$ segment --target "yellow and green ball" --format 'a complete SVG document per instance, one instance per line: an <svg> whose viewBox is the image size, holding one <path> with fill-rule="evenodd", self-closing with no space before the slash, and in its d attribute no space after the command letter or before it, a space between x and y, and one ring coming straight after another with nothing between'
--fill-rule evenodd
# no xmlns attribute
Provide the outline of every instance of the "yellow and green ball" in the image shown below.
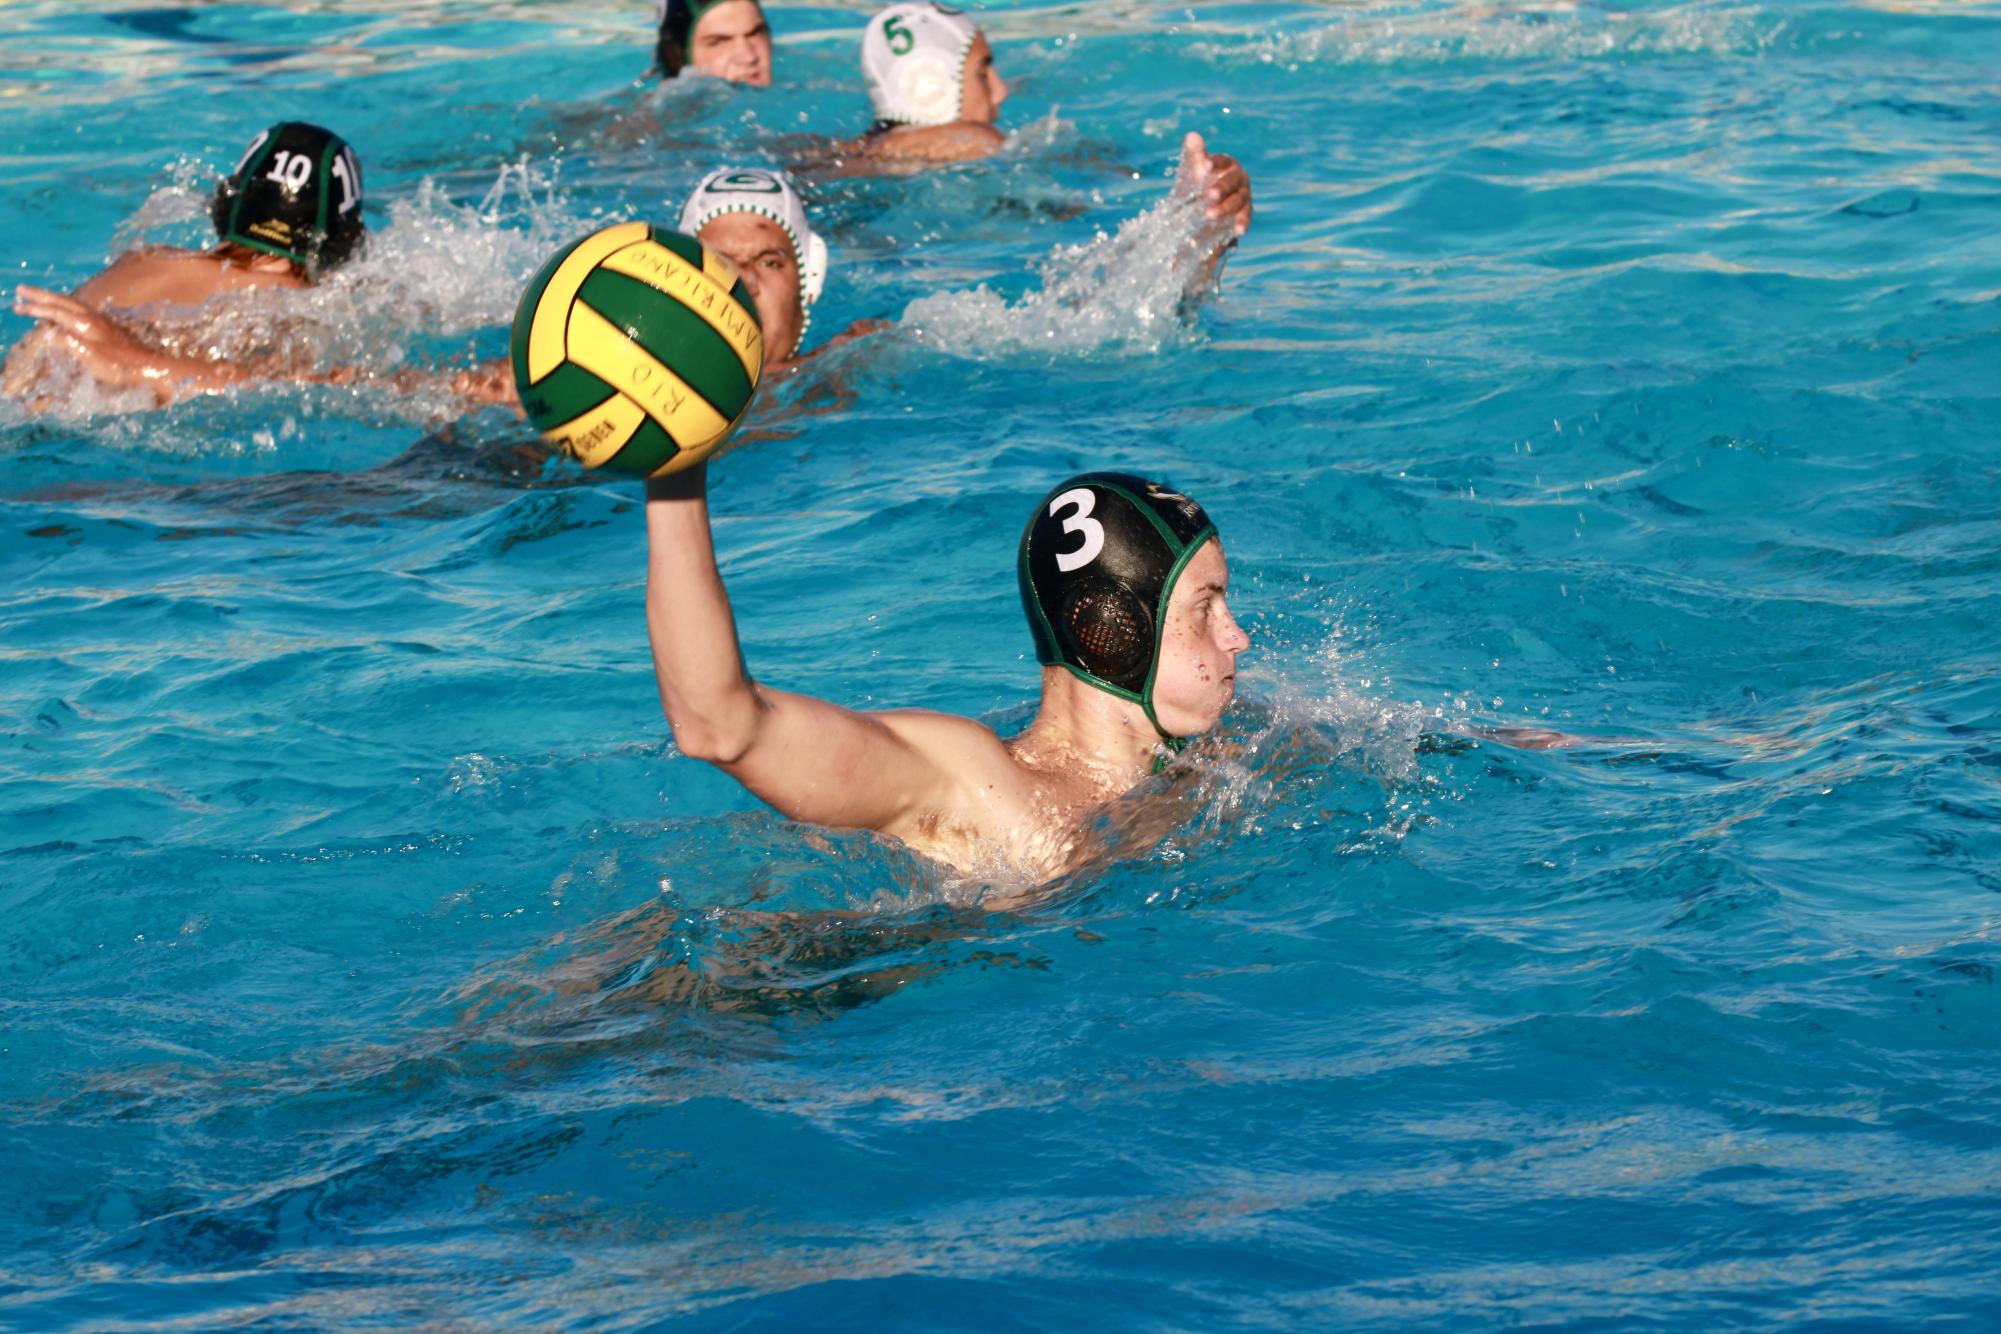
<svg viewBox="0 0 2001 1334"><path fill-rule="evenodd" d="M559 251L535 275L519 303L512 329L511 354L515 384L527 417L553 446L587 466L641 477L675 472L704 458L734 430L750 401L762 370L762 339L752 297L728 262L689 236L638 221L607 226Z"/></svg>

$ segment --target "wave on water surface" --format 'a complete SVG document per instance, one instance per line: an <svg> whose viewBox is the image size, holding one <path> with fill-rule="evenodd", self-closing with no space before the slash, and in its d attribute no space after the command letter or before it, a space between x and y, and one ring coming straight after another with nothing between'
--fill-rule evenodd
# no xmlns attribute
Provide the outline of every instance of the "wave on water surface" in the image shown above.
<svg viewBox="0 0 2001 1334"><path fill-rule="evenodd" d="M1771 47L1788 25L1782 12L1747 6L1675 5L1654 8L1618 9L1591 4L1478 4L1439 6L1368 5L1345 12L1339 21L1232 42L1204 33L1191 48L1226 68L1250 62L1293 69L1318 64L1372 65L1450 61L1505 61L1584 60L1630 56L1695 55L1724 56L1755 55Z"/></svg>

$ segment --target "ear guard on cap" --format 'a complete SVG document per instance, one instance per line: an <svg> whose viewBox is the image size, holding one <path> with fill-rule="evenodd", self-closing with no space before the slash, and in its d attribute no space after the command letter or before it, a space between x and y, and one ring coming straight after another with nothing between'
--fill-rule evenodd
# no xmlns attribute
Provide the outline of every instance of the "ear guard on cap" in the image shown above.
<svg viewBox="0 0 2001 1334"><path fill-rule="evenodd" d="M864 34L861 62L871 99L880 120L917 125L949 124L959 119L963 94L965 62L979 31L972 19L959 10L925 0L921 3L897 3L875 15Z"/></svg>
<svg viewBox="0 0 2001 1334"><path fill-rule="evenodd" d="M802 287L804 303L809 306L816 302L822 292L830 260L828 246L819 235L808 232L807 251L802 272Z"/></svg>
<svg viewBox="0 0 2001 1334"><path fill-rule="evenodd" d="M775 221L789 236L799 268L802 306L805 319L801 329L802 340L810 317L810 307L822 294L829 265L829 251L824 241L810 227L802 200L782 173L759 168L721 168L704 177L683 205L677 228L694 236L712 218L731 212L751 212Z"/></svg>
<svg viewBox="0 0 2001 1334"><path fill-rule="evenodd" d="M1164 738L1151 698L1159 661L1160 637L1173 587L1190 558L1217 531L1199 505L1184 496L1131 474L1091 473L1068 480L1043 499L1023 532L1017 561L1020 590L1041 664L1060 666L1093 685L1138 704Z"/></svg>
<svg viewBox="0 0 2001 1334"><path fill-rule="evenodd" d="M364 242L361 169L353 149L340 136L305 122L279 122L257 135L228 178L220 182L211 205L211 217L221 241L295 260L313 278L355 257Z"/></svg>
<svg viewBox="0 0 2001 1334"><path fill-rule="evenodd" d="M1080 665L1085 665L1093 676L1106 680L1143 683L1157 636L1151 614L1143 602L1128 588L1113 579L1084 579L1064 593L1061 611L1062 638L1072 647Z"/></svg>
<svg viewBox="0 0 2001 1334"><path fill-rule="evenodd" d="M940 52L914 53L895 66L895 101L899 106L904 120L923 125L947 123L956 119L961 100L960 69ZM895 118L886 113L884 119Z"/></svg>

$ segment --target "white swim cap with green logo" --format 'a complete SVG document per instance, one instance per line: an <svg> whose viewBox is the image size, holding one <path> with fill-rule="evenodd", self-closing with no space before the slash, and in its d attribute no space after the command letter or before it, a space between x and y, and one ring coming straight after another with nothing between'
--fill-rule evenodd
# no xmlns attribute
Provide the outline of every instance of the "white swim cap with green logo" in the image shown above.
<svg viewBox="0 0 2001 1334"><path fill-rule="evenodd" d="M880 120L922 126L947 124L960 119L965 62L980 29L963 11L927 1L920 3L899 3L881 11L870 22L864 36L861 63L875 111Z"/></svg>
<svg viewBox="0 0 2001 1334"><path fill-rule="evenodd" d="M701 228L718 215L736 212L751 212L776 222L790 238L799 268L802 312L801 337L810 323L810 308L823 291L830 256L825 242L812 231L801 200L783 173L757 168L724 168L712 172L697 185L684 205L676 229L697 237Z"/></svg>

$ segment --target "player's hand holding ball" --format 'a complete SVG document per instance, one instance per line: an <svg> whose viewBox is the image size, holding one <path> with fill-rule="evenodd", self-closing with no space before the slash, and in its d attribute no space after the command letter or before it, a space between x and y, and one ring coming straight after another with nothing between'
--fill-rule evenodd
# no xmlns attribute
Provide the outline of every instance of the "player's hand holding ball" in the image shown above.
<svg viewBox="0 0 2001 1334"><path fill-rule="evenodd" d="M586 466L644 478L665 475L691 466L711 453L741 421L761 374L764 347L752 297L728 262L690 236L630 221L603 228L559 251L532 278L518 306L511 337L512 375L526 415L552 446Z"/></svg>

